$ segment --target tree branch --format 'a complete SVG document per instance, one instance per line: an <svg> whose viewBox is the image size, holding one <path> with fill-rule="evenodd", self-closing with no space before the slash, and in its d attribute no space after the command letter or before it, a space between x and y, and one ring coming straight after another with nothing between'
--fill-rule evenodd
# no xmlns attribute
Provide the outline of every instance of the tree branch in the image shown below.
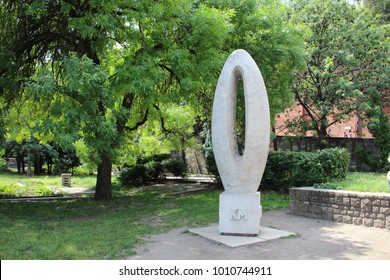
<svg viewBox="0 0 390 280"><path fill-rule="evenodd" d="M129 127L127 126L125 127L127 131L133 131L137 129L141 126L145 124L148 118L149 109L148 111L148 108L145 112L143 119L135 124L133 127Z"/></svg>
<svg viewBox="0 0 390 280"><path fill-rule="evenodd" d="M168 134L173 133L173 130L167 129L165 126L165 121L163 116L161 114L160 118L161 128L162 129L164 133ZM161 112L160 108L155 104L154 103L153 107L160 112Z"/></svg>

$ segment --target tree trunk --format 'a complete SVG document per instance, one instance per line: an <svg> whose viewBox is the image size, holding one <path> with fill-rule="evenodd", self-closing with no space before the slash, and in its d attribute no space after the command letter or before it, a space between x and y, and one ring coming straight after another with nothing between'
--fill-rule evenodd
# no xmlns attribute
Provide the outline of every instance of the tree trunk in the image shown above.
<svg viewBox="0 0 390 280"><path fill-rule="evenodd" d="M34 173L35 175L39 175L43 173L43 161L41 156L37 155L34 158Z"/></svg>
<svg viewBox="0 0 390 280"><path fill-rule="evenodd" d="M31 176L31 171L32 161L30 151L28 148L27 155L28 162L27 171L27 176Z"/></svg>
<svg viewBox="0 0 390 280"><path fill-rule="evenodd" d="M22 172L24 175L25 171L25 164L24 155L22 155L21 158Z"/></svg>
<svg viewBox="0 0 390 280"><path fill-rule="evenodd" d="M97 200L108 200L112 198L112 184L111 180L112 164L111 158L106 154L102 154L101 157L101 162L98 166L97 178L96 189L94 199Z"/></svg>
<svg viewBox="0 0 390 280"><path fill-rule="evenodd" d="M320 126L319 130L318 131L318 135L319 147L321 150L326 148L327 147L325 139L328 137L327 128L326 126Z"/></svg>
<svg viewBox="0 0 390 280"><path fill-rule="evenodd" d="M47 171L48 175L51 175L52 173L52 163L47 162Z"/></svg>
<svg viewBox="0 0 390 280"><path fill-rule="evenodd" d="M18 174L23 173L21 172L22 170L22 160L23 160L22 156L18 151L16 158L17 166ZM24 173L24 170L23 171Z"/></svg>
<svg viewBox="0 0 390 280"><path fill-rule="evenodd" d="M274 135L274 137L272 141L273 141L273 149L274 151L278 151L278 145L276 131L275 127L272 127L272 131Z"/></svg>

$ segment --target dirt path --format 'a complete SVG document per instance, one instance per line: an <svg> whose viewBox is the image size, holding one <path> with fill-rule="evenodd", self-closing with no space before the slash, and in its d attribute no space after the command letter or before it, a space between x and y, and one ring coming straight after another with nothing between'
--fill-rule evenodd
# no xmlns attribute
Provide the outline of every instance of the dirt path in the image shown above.
<svg viewBox="0 0 390 280"><path fill-rule="evenodd" d="M175 230L159 235L146 237L145 244L138 246L136 255L127 259L149 259L172 260L177 259L182 260L195 259L199 260L224 259L253 259L288 260L312 260L331 259L340 260L349 259L353 260L368 259L376 260L381 259L390 260L390 231L384 229L370 228L331 222L289 215L285 211L274 211L263 213L262 226L274 228L296 233L295 237L284 238L236 248L231 248L208 240L202 237L187 232L185 228Z"/></svg>

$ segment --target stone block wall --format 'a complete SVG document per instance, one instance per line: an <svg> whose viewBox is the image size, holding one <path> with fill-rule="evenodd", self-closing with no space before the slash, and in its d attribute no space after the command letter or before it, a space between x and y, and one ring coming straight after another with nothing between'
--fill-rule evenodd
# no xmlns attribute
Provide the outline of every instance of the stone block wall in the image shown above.
<svg viewBox="0 0 390 280"><path fill-rule="evenodd" d="M301 188L294 188L290 189L290 213L310 218L321 219L349 224L360 225L364 226L381 228L390 230L390 194L386 193L367 193L335 190L317 189L310 187L303 187Z"/></svg>

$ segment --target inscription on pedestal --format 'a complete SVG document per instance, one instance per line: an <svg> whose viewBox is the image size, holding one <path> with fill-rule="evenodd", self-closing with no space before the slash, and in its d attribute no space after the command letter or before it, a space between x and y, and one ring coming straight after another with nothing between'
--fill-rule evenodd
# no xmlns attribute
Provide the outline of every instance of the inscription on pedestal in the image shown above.
<svg viewBox="0 0 390 280"><path fill-rule="evenodd" d="M231 220L237 220L235 221L243 220L247 221L247 209L230 209L230 214Z"/></svg>

